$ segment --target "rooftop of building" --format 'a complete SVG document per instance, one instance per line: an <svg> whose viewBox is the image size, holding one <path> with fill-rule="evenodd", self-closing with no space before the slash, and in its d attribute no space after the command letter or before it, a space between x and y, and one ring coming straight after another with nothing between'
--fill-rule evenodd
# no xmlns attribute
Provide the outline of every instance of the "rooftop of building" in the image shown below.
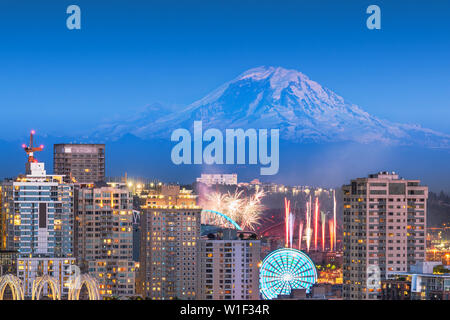
<svg viewBox="0 0 450 320"><path fill-rule="evenodd" d="M90 143L60 143L58 144L54 144L54 148L56 146L101 146L105 147L105 144L99 143L94 143L96 144Z"/></svg>
<svg viewBox="0 0 450 320"><path fill-rule="evenodd" d="M411 266L409 272L398 272L390 273L390 278L394 277L403 276L412 276L417 275L435 277L450 278L450 266L441 265L443 264L438 261L422 261L415 264Z"/></svg>
<svg viewBox="0 0 450 320"><path fill-rule="evenodd" d="M242 231L234 229L229 228L225 228L213 225L207 225L201 224L201 239L205 240L218 241L239 241L237 240L244 241L251 241L258 240L256 233L249 231Z"/></svg>

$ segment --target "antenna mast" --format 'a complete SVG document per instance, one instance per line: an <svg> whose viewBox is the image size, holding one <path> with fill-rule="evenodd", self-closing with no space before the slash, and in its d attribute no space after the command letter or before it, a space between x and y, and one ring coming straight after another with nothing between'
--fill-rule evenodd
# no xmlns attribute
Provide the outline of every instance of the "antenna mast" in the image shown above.
<svg viewBox="0 0 450 320"><path fill-rule="evenodd" d="M43 150L44 146L42 145L41 145L38 147L34 147L33 142L34 144L34 138L35 132L33 129L30 133L30 142L28 147L26 144L24 144L22 145L23 149L24 149L28 156L28 163L35 163L39 162L34 158L34 152L39 152Z"/></svg>

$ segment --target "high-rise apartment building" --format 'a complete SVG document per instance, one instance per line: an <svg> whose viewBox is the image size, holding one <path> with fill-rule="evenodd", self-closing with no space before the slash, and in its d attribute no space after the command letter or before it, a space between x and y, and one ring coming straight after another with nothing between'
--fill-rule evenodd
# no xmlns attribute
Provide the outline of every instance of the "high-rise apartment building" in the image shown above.
<svg viewBox="0 0 450 320"><path fill-rule="evenodd" d="M199 261L198 284L198 293L197 298L201 300L259 300L259 266L261 250L261 245L260 240L252 239L241 239L236 236L236 232L233 234L211 237L202 238L199 242Z"/></svg>
<svg viewBox="0 0 450 320"><path fill-rule="evenodd" d="M86 186L80 185L76 187L75 192L76 203L75 208L76 215L75 232L75 255L82 270L87 272L96 278L100 286L100 293L104 296L130 296L135 294L135 264L133 260L133 198L125 184L110 184L100 183L93 186Z"/></svg>
<svg viewBox="0 0 450 320"><path fill-rule="evenodd" d="M5 180L2 185L2 215L4 219L3 236L5 250L16 250L19 255L47 255L55 257L65 257L72 256L73 244L73 185L62 183L62 176L47 175L43 163L29 163L30 171L14 180Z"/></svg>
<svg viewBox="0 0 450 320"><path fill-rule="evenodd" d="M191 202L193 198L189 198L186 205L172 203L169 199L170 195L165 195L167 200L159 204L154 197L146 198L146 202L142 206L142 211L140 220L141 226L140 266L137 287L138 293L145 297L158 300L183 299L196 299L198 258L197 257L197 246L200 235L201 209Z"/></svg>
<svg viewBox="0 0 450 320"><path fill-rule="evenodd" d="M30 138L30 146L24 146L28 158L25 175L21 175L15 179L5 180L1 186L1 218L2 248L17 252L17 275L22 281L26 297L30 295L35 277L42 275L50 275L59 280L60 288L62 295L67 294L67 289L64 285L70 273L70 266L73 262L73 227L74 223L73 200L73 185L64 183L62 175L47 175L44 163L40 163L34 158L33 153L42 150L42 147L33 147L33 131Z"/></svg>
<svg viewBox="0 0 450 320"><path fill-rule="evenodd" d="M54 144L54 156L53 171L55 174L64 175L65 182L90 183L105 181L105 144Z"/></svg>
<svg viewBox="0 0 450 320"><path fill-rule="evenodd" d="M407 272L410 266L425 260L426 232L426 223L428 188L420 185L420 180L407 180L400 178L396 173L381 172L365 178L352 179L351 184L343 186L343 248L344 252L343 269L343 299L381 299L380 281L386 279L389 274L397 272Z"/></svg>

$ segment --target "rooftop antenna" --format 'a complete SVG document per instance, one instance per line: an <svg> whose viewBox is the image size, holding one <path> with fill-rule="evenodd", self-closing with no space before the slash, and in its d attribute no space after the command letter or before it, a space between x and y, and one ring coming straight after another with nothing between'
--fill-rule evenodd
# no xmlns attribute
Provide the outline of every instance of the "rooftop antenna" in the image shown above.
<svg viewBox="0 0 450 320"><path fill-rule="evenodd" d="M34 147L33 143L34 141L35 130L31 130L30 135L30 142L28 147L26 144L24 144L22 145L23 149L24 149L28 156L28 163L35 163L39 162L34 157L34 152L39 152L43 150L44 146L42 145L41 145L38 147Z"/></svg>

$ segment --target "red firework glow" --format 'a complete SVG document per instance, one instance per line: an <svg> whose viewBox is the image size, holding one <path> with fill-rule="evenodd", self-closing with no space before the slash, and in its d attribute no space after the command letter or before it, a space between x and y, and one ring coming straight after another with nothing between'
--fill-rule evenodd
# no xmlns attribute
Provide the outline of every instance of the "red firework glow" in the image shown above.
<svg viewBox="0 0 450 320"><path fill-rule="evenodd" d="M288 247L289 245L289 221L290 205L290 201L287 200L287 198L283 199L285 200L285 247Z"/></svg>
<svg viewBox="0 0 450 320"><path fill-rule="evenodd" d="M326 222L325 220L325 217L323 214L322 219L322 250L324 253L325 249L325 228L326 230L325 226Z"/></svg>
<svg viewBox="0 0 450 320"><path fill-rule="evenodd" d="M330 243L330 251L333 252L334 250L334 231L335 225L334 221L330 220L329 223L329 227Z"/></svg>
<svg viewBox="0 0 450 320"><path fill-rule="evenodd" d="M303 233L303 222L301 222L299 226L299 242L298 249L301 250L301 244Z"/></svg>
<svg viewBox="0 0 450 320"><path fill-rule="evenodd" d="M314 223L314 241L315 249L317 252L318 248L318 221L319 215L318 217L319 211L319 202L317 196L315 199L315 204Z"/></svg>
<svg viewBox="0 0 450 320"><path fill-rule="evenodd" d="M333 190L333 244L336 244L337 240L336 239L336 221L336 192L337 191ZM333 249L331 246L331 251L333 251Z"/></svg>

